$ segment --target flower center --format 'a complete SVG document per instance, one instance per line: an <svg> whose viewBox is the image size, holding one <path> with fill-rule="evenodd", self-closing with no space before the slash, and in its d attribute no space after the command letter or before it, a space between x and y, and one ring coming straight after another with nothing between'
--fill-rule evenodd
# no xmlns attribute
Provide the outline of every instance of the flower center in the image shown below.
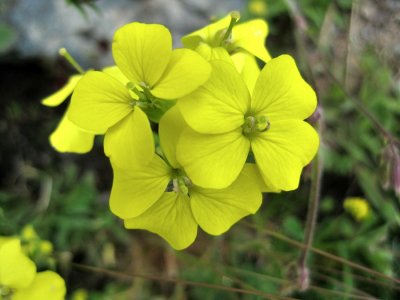
<svg viewBox="0 0 400 300"><path fill-rule="evenodd" d="M189 196L189 190L192 185L192 183L190 179L183 170L179 169L178 169L172 181L173 187L173 191L182 193L187 196Z"/></svg>
<svg viewBox="0 0 400 300"><path fill-rule="evenodd" d="M13 291L9 287L2 285L0 285L0 299L5 300L10 300L12 299L12 295Z"/></svg>
<svg viewBox="0 0 400 300"><path fill-rule="evenodd" d="M246 117L244 122L242 126L243 134L248 135L259 132L263 132L267 131L270 127L270 123L268 118L266 116L262 115L263 116L250 116Z"/></svg>

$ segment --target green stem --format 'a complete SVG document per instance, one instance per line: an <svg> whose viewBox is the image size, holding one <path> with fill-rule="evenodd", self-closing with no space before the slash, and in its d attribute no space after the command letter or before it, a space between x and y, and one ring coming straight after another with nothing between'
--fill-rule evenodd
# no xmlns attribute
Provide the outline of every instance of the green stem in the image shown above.
<svg viewBox="0 0 400 300"><path fill-rule="evenodd" d="M232 11L230 15L231 17L230 23L221 41L220 45L222 46L223 43L230 38L232 31L233 28L240 18L240 13L237 11Z"/></svg>
<svg viewBox="0 0 400 300"><path fill-rule="evenodd" d="M85 72L84 70L76 61L70 54L67 50L66 48L62 48L59 50L59 54L67 60L80 74L84 74Z"/></svg>
<svg viewBox="0 0 400 300"><path fill-rule="evenodd" d="M320 157L318 153L313 162L312 169L311 181L311 185L307 215L306 224L305 235L304 242L305 246L301 251L298 263L299 269L299 286L301 290L307 290L309 283L309 278L308 265L307 261L313 241L315 231L319 205L320 197L321 185L323 169ZM318 131L320 136L321 134L320 129Z"/></svg>

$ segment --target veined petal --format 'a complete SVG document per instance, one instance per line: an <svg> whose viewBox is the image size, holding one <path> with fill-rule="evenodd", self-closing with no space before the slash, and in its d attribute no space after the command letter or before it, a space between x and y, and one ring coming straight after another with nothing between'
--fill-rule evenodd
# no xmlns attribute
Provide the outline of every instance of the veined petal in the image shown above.
<svg viewBox="0 0 400 300"><path fill-rule="evenodd" d="M155 150L153 136L149 121L146 115L139 107L135 107L131 113L122 120L108 130L105 136L104 145L104 149L106 156L108 156L113 164L121 168L137 168L146 164L152 160Z"/></svg>
<svg viewBox="0 0 400 300"><path fill-rule="evenodd" d="M232 31L232 40L236 47L239 47L247 51L267 63L271 58L265 46L265 40L268 33L268 25L264 20L260 19L256 19L235 26Z"/></svg>
<svg viewBox="0 0 400 300"><path fill-rule="evenodd" d="M221 47L212 47L207 44L203 43L202 43L194 50L198 53L205 59L208 61L215 60L223 60L231 64L233 63L231 58L229 54L225 48Z"/></svg>
<svg viewBox="0 0 400 300"><path fill-rule="evenodd" d="M36 273L36 267L34 263L26 256L22 252L19 239L15 238L10 240L3 243L0 249L0 285L6 286L10 288L17 289L24 288L30 285L34 278Z"/></svg>
<svg viewBox="0 0 400 300"><path fill-rule="evenodd" d="M241 126L244 121L244 116L250 106L250 95L245 84L234 66L224 61L216 60L210 62L213 68L210 78L204 85L189 95L181 99L177 103L186 122L195 130L202 133L221 133L233 130Z"/></svg>
<svg viewBox="0 0 400 300"><path fill-rule="evenodd" d="M176 150L178 142L180 136L183 131L187 126L177 106L176 105L168 110L160 120L159 129L159 134L161 147L170 165L175 168L179 168L179 164L176 158Z"/></svg>
<svg viewBox="0 0 400 300"><path fill-rule="evenodd" d="M67 99L67 97L71 95L76 86L78 82L83 76L84 75L74 75L69 78L69 79L65 85L60 89L54 93L42 100L41 103L46 106L54 107L59 105Z"/></svg>
<svg viewBox="0 0 400 300"><path fill-rule="evenodd" d="M239 176L228 188L222 189L212 189L192 188L190 193L191 197L191 206L194 217L202 229L208 233L214 235L219 235L225 232L235 223L242 218L250 214L254 214L258 209L262 202L262 194L257 183L254 180L254 174L251 175L252 169L244 168Z"/></svg>
<svg viewBox="0 0 400 300"><path fill-rule="evenodd" d="M260 172L265 180L266 184L270 184L277 189L286 191L296 189L298 186L302 168L312 160L318 150L319 142L319 138L315 130L306 122L299 120L285 120L272 122L268 131L260 134L251 141L251 146Z"/></svg>
<svg viewBox="0 0 400 300"><path fill-rule="evenodd" d="M260 73L260 70L257 63L255 58L252 56L246 53L245 53L240 52L236 53L231 56L234 63L237 69L251 94L253 92L255 85Z"/></svg>
<svg viewBox="0 0 400 300"><path fill-rule="evenodd" d="M186 248L195 240L197 233L197 224L193 217L190 206L190 199L180 193L171 192L167 192L151 207L138 217L125 220L124 219L125 227L129 229L146 229L159 235L167 241L174 249L179 250Z"/></svg>
<svg viewBox="0 0 400 300"><path fill-rule="evenodd" d="M282 191L273 186L267 179L263 178L257 165L253 163L246 163L242 172L245 171L248 176L251 177L251 180L256 183L261 192L270 193L278 193Z"/></svg>
<svg viewBox="0 0 400 300"><path fill-rule="evenodd" d="M45 299L58 300L64 300L66 292L66 288L64 279L59 275L52 271L46 271L37 273L31 285L26 288L17 290L12 297L13 300L27 300L25 299L34 300L41 300Z"/></svg>
<svg viewBox="0 0 400 300"><path fill-rule="evenodd" d="M90 133L84 131L78 127L68 119L65 114L55 130L49 137L50 143L58 152L64 152L81 153L81 154L89 152L92 149L94 140L94 135Z"/></svg>
<svg viewBox="0 0 400 300"><path fill-rule="evenodd" d="M219 42L216 38L217 33L221 30L227 29L230 23L231 17L230 13L228 15L221 19L215 22L196 31L185 36L181 40L183 45L187 48L196 49L201 42L204 42L214 47L217 47L216 42Z"/></svg>
<svg viewBox="0 0 400 300"><path fill-rule="evenodd" d="M158 156L154 154L151 162L145 166L128 168L121 168L113 164L114 179L110 199L110 209L114 214L123 219L133 218L140 215L152 206L162 195L165 191L171 178L170 177L171 170L165 162Z"/></svg>
<svg viewBox="0 0 400 300"><path fill-rule="evenodd" d="M188 128L183 131L179 141L177 151L177 158L180 163L194 184L206 188L224 188L230 185L237 178L245 163L250 147L250 143L248 139L242 135L241 129L222 134L206 135L208 134L200 134Z"/></svg>
<svg viewBox="0 0 400 300"><path fill-rule="evenodd" d="M292 57L288 55L282 55L277 58L273 59L267 63L261 72L256 84L253 94L251 105L252 111L260 115L266 115L272 123L276 120L294 119L298 119L302 120L310 116L314 111L317 104L316 95L312 88L304 81L300 74Z"/></svg>
<svg viewBox="0 0 400 300"><path fill-rule="evenodd" d="M152 88L151 93L155 96L162 99L175 99L187 95L208 80L211 72L211 68L210 64L194 51L187 49L177 49L172 52L171 58L164 72L158 82Z"/></svg>
<svg viewBox="0 0 400 300"><path fill-rule="evenodd" d="M132 100L126 87L111 76L99 71L88 71L77 85L72 96L72 100L68 111L67 116L72 122L83 129L96 134L103 134L109 128L118 122L132 111L132 107L130 103Z"/></svg>
<svg viewBox="0 0 400 300"><path fill-rule="evenodd" d="M172 51L172 40L170 32L165 26L157 24L146 24L134 22L123 26L116 31L112 46L113 56L116 64L125 76L131 81L136 84L144 83L151 87L159 80L169 62Z"/></svg>
<svg viewBox="0 0 400 300"><path fill-rule="evenodd" d="M113 77L123 84L125 86L129 83L129 79L125 76L117 66L111 66L104 68L102 71L107 74Z"/></svg>

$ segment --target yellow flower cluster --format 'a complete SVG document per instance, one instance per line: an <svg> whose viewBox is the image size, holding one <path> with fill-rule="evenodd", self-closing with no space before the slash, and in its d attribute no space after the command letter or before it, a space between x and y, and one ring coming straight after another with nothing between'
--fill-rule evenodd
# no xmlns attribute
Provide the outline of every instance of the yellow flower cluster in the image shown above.
<svg viewBox="0 0 400 300"><path fill-rule="evenodd" d="M26 256L22 250L20 239L11 237L0 237L0 299L15 300L41 300L45 299L60 300L64 299L66 291L64 280L56 273L52 271L48 271L36 272L36 266L32 260Z"/></svg>
<svg viewBox="0 0 400 300"><path fill-rule="evenodd" d="M104 150L113 167L114 179L110 199L110 210L123 220L126 228L146 229L160 235L176 249L186 248L195 240L198 226L208 233L214 235L222 234L240 219L257 211L262 203L262 192L277 192L297 189L302 168L309 163L317 152L319 141L316 131L305 121L316 109L316 94L302 78L293 59L286 54L272 59L264 45L269 26L261 19L239 23L239 13L234 12L224 18L181 39L185 48L173 50L171 34L164 25L135 23L127 24L116 31L112 45L113 55L116 66L102 71L88 71L79 80L74 89L71 102L65 117L68 122L86 134L104 135ZM79 137L65 126L65 139ZM64 142L70 152L80 142ZM256 57L266 63L261 71L258 66Z"/></svg>

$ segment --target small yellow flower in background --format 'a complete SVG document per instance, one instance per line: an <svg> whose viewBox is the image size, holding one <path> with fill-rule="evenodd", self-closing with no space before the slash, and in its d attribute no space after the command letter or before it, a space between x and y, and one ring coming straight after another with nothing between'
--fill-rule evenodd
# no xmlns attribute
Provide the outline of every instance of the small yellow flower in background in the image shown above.
<svg viewBox="0 0 400 300"><path fill-rule="evenodd" d="M248 4L248 8L251 14L258 16L266 16L267 12L267 5L265 1L263 0L250 0Z"/></svg>
<svg viewBox="0 0 400 300"><path fill-rule="evenodd" d="M87 300L88 298L88 292L84 289L79 289L75 291L74 291L71 297L71 300Z"/></svg>
<svg viewBox="0 0 400 300"><path fill-rule="evenodd" d="M359 197L350 197L345 199L343 206L346 211L353 216L353 218L357 220L357 221L361 221L367 218L369 214L370 208L368 203L366 199Z"/></svg>
<svg viewBox="0 0 400 300"><path fill-rule="evenodd" d="M21 238L25 240L30 240L37 239L39 238L35 230L31 224L24 226L21 232Z"/></svg>
<svg viewBox="0 0 400 300"><path fill-rule="evenodd" d="M64 299L66 291L65 282L58 274L52 271L36 272L36 267L33 261L26 256L22 250L19 238L5 237L0 237L0 298L16 300L41 300L45 299L58 300Z"/></svg>

